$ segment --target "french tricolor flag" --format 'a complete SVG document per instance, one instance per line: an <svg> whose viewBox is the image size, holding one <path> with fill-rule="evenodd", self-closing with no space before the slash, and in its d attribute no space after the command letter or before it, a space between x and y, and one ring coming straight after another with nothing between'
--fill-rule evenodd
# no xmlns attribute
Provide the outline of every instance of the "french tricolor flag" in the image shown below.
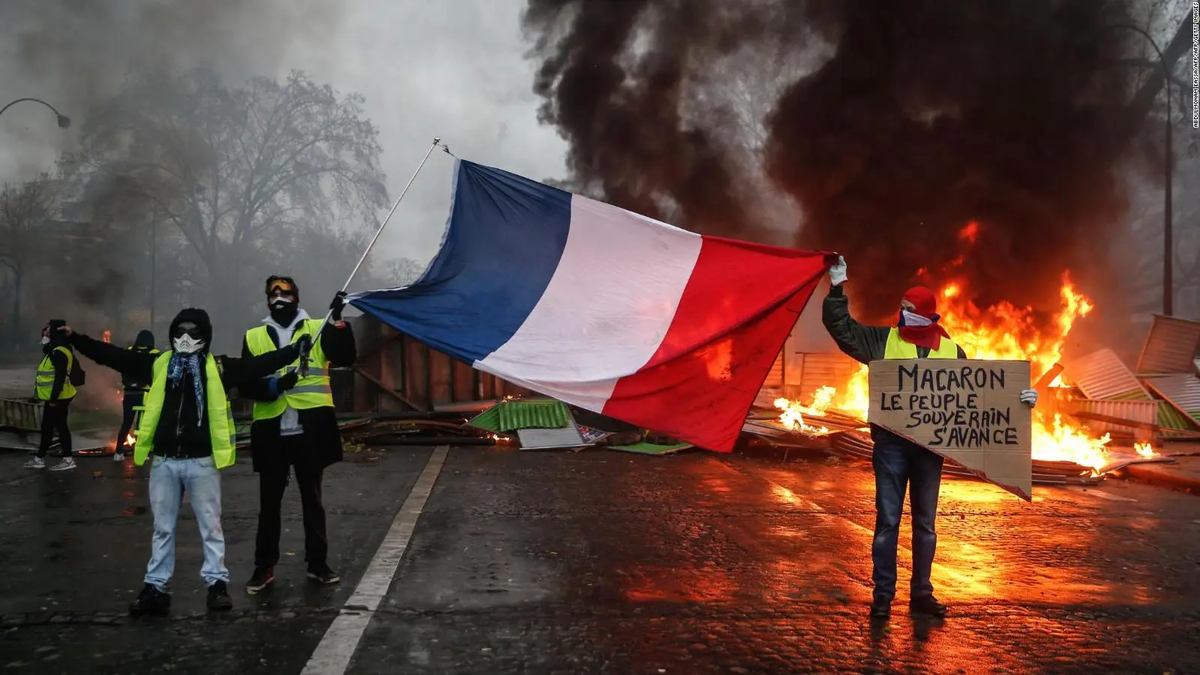
<svg viewBox="0 0 1200 675"><path fill-rule="evenodd" d="M695 234L649 218L487 166L456 159L452 210L441 248L422 276L409 287L355 293L350 304L400 331L477 368L559 400L718 451L731 451L749 410L776 357L830 261L824 253L767 246Z"/></svg>

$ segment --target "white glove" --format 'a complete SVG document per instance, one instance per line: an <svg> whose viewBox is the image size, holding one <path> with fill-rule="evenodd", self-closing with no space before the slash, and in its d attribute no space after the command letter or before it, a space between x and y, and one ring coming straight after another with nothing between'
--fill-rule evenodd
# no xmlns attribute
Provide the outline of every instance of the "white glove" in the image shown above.
<svg viewBox="0 0 1200 675"><path fill-rule="evenodd" d="M837 286L847 281L847 266L843 256L839 255L836 263L829 268L829 272L830 282L832 286Z"/></svg>
<svg viewBox="0 0 1200 675"><path fill-rule="evenodd" d="M1038 392L1033 389L1022 390L1020 397L1020 401L1026 404L1031 408L1035 407L1038 399Z"/></svg>

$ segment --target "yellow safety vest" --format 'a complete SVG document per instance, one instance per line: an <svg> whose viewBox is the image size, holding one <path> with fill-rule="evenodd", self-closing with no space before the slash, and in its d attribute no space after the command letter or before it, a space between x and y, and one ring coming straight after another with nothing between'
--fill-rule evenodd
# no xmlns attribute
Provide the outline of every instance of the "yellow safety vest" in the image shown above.
<svg viewBox="0 0 1200 675"><path fill-rule="evenodd" d="M289 406L297 410L334 406L328 370L328 363L319 341L313 345L309 355L308 375L298 379L296 386L270 402L255 402L253 408L253 421L272 419L281 416ZM264 325L249 330L246 335L247 346L253 356L259 356L277 349L268 331L268 327ZM323 322L316 319L307 319L293 332L291 343L295 344L302 335L315 336ZM300 364L298 359L294 363L279 370L279 376L298 370Z"/></svg>
<svg viewBox="0 0 1200 675"><path fill-rule="evenodd" d="M220 470L235 463L236 431L229 402L224 389L221 371L214 357L204 354L206 378L205 392L206 398L206 409L205 418L208 425L215 467ZM154 449L154 438L164 405L170 360L173 352L167 351L160 354L154 363L152 383L145 402L137 434L134 456L135 464L141 466ZM190 390L181 395L191 395Z"/></svg>
<svg viewBox="0 0 1200 675"><path fill-rule="evenodd" d="M67 370L60 395L58 400L69 400L74 398L78 392L70 380L70 373L73 366L74 355L66 346L59 346L44 356L37 370L35 382L35 390L36 398L41 401L49 401L51 397L55 375L55 369L50 357L53 351L61 351L67 356Z"/></svg>
<svg viewBox="0 0 1200 675"><path fill-rule="evenodd" d="M918 351L916 345L907 341L900 337L898 328L893 327L890 331L885 348L884 359L918 359ZM936 351L931 349L927 357L933 359L958 359L958 346L951 340L943 336Z"/></svg>

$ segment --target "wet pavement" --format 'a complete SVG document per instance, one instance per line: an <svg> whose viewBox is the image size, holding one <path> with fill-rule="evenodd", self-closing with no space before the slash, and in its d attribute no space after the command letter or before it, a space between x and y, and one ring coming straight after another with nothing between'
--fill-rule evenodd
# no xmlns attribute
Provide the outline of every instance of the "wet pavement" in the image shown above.
<svg viewBox="0 0 1200 675"><path fill-rule="evenodd" d="M868 623L873 486L869 466L818 459L789 462L694 452L661 458L605 452L530 452L478 447L450 449L386 592L373 613L354 605L345 613L369 619L358 643L346 641L347 673L438 672L690 673L697 672L1200 672L1200 503L1195 496L1111 479L1097 489L1037 488L1028 505L986 484L947 480L943 485L934 586L953 614L941 623L911 619L901 595L887 624ZM150 542L145 473L104 459L85 459L71 475L24 472L24 455L0 454L0 552L7 567L0 581L0 670L35 673L301 673L351 597L434 451L427 447L353 454L326 474L332 565L344 576L341 585L322 589L306 582L298 494L291 488L285 500L283 552L275 586L267 595L250 597L242 589L252 567L258 481L245 462L223 473L226 533L235 609L223 616L205 613L196 522L184 505L171 618L131 620L123 612L140 587Z"/></svg>

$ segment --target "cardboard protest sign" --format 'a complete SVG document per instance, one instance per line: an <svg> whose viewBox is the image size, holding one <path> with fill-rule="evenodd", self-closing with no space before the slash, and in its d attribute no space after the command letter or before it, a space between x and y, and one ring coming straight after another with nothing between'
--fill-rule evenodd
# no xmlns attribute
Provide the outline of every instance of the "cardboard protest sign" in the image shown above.
<svg viewBox="0 0 1200 675"><path fill-rule="evenodd" d="M1030 364L1025 361L923 360L880 360L871 362L869 375L870 397L869 421L962 465L977 475L1027 500L1031 500L1032 468L1031 409L1019 400L1020 391L1031 388Z"/></svg>

